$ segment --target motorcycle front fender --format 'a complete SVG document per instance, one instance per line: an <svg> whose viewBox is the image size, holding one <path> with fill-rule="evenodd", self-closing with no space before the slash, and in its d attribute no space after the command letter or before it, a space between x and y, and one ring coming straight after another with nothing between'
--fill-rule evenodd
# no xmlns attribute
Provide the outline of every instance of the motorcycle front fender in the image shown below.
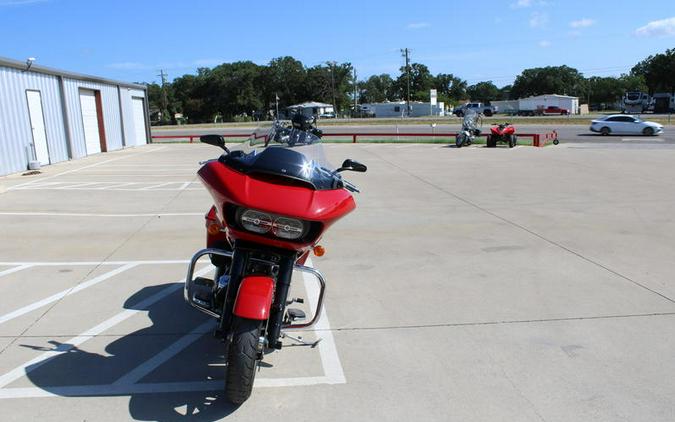
<svg viewBox="0 0 675 422"><path fill-rule="evenodd" d="M234 306L233 313L238 317L256 320L268 320L273 299L274 287L274 281L271 277L263 276L248 276L243 279L240 285Z"/></svg>

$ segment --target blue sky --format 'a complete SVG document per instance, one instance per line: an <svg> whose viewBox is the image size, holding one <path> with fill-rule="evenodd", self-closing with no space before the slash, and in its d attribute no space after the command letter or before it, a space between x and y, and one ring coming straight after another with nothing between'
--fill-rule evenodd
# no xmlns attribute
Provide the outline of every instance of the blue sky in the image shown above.
<svg viewBox="0 0 675 422"><path fill-rule="evenodd" d="M388 72L395 76L403 62L399 49L406 47L412 49L412 61L426 64L433 73L453 73L472 83L490 79L500 86L510 83L524 68L564 64L575 67L587 75L618 75L649 55L675 47L675 0L613 0L530 0L398 1L392 0L292 1L135 0L0 0L0 56L23 60L32 55L43 65L127 81L158 81L159 68L168 72L170 78L193 72L200 66L212 66L226 61L249 60L262 64L277 56L292 55L309 67L330 60L353 62L360 77Z"/></svg>

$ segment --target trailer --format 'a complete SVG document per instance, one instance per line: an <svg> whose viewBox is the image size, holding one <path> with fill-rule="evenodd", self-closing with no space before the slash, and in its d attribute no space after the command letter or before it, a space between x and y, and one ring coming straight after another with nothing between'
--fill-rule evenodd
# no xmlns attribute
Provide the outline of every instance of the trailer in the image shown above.
<svg viewBox="0 0 675 422"><path fill-rule="evenodd" d="M622 112L630 114L637 114L642 113L648 110L651 101L650 96L646 93L638 91L630 91L625 93L622 99Z"/></svg>

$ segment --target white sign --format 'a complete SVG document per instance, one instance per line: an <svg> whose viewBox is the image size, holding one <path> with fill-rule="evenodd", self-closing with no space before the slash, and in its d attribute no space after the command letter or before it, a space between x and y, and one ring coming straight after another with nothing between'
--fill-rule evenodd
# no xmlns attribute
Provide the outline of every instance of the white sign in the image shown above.
<svg viewBox="0 0 675 422"><path fill-rule="evenodd" d="M430 92L430 102L432 106L438 105L437 104L437 90L435 89L431 89Z"/></svg>

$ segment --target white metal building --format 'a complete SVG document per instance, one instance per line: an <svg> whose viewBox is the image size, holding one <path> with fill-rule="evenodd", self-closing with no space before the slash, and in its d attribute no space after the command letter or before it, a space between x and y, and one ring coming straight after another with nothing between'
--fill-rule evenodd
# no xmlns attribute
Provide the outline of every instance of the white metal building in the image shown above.
<svg viewBox="0 0 675 422"><path fill-rule="evenodd" d="M518 100L519 110L531 110L544 109L550 106L557 106L564 109L569 110L571 114L579 114L579 98L570 96L553 94L549 94L545 95L542 95L524 98Z"/></svg>
<svg viewBox="0 0 675 422"><path fill-rule="evenodd" d="M45 165L147 143L150 135L146 86L121 82L33 65L29 69L26 63L0 57L0 176L26 170L29 162L36 160Z"/></svg>
<svg viewBox="0 0 675 422"><path fill-rule="evenodd" d="M360 107L362 111L375 117L406 117L406 101L396 101L394 102L370 103L362 104ZM418 117L434 115L435 116L443 116L445 113L445 107L443 102L439 102L433 106L427 102L410 102L410 117Z"/></svg>

